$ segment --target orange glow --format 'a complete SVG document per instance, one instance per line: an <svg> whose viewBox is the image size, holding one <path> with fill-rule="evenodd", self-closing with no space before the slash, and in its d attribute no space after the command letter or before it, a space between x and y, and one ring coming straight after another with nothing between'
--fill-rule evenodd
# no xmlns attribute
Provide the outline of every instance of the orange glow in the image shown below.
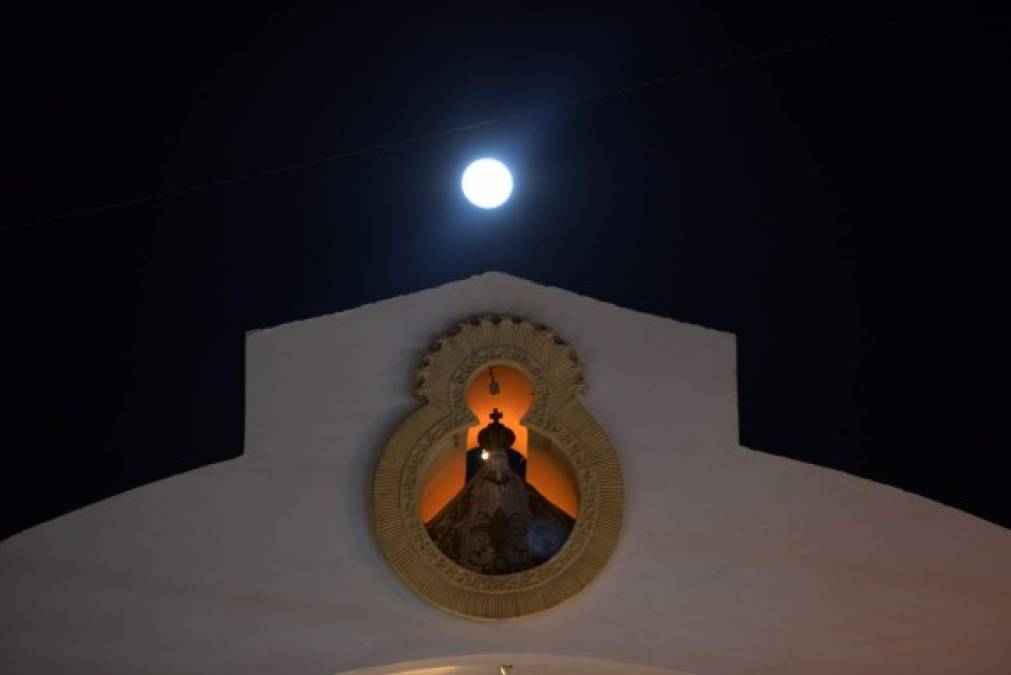
<svg viewBox="0 0 1011 675"><path fill-rule="evenodd" d="M499 392L496 396L490 393L491 375L487 369L477 375L467 390L465 398L468 407L479 419L478 425L470 428L467 435L467 448L478 446L477 438L479 431L491 422L489 416L495 407L503 413L502 424L510 428L517 435L513 447L525 457L528 455L528 433L526 428L520 425L519 421L532 405L533 399L532 385L528 378L518 370L503 366L493 367L495 380L499 385Z"/></svg>
<svg viewBox="0 0 1011 675"><path fill-rule="evenodd" d="M576 517L579 511L579 494L571 471L564 461L554 453L537 448L532 448L529 456L527 468L527 481L532 485L549 501L570 515Z"/></svg>
<svg viewBox="0 0 1011 675"><path fill-rule="evenodd" d="M419 503L419 511L422 521L427 523L451 500L452 500L465 484L466 472L465 449L449 447L448 451L441 452L432 464L432 468L424 480L420 494Z"/></svg>
<svg viewBox="0 0 1011 675"><path fill-rule="evenodd" d="M423 483L419 499L419 511L422 521L428 523L464 486L466 475L466 451L478 445L477 438L479 431L491 422L489 416L495 407L503 413L502 423L510 428L516 435L515 449L527 458L527 481L552 503L574 517L578 515L579 505L578 491L571 470L560 456L548 448L529 448L529 430L518 422L533 404L533 385L522 371L506 366L494 366L494 378L499 386L499 394L492 394L490 390L491 376L487 369L477 375L466 391L465 400L468 407L479 419L479 423L467 430L465 447L453 447L451 440L433 460Z"/></svg>

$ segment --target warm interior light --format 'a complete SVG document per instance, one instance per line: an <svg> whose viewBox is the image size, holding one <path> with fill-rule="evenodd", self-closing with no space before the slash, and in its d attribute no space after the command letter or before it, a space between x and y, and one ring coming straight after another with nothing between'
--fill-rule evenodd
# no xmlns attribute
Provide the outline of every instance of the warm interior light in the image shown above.
<svg viewBox="0 0 1011 675"><path fill-rule="evenodd" d="M466 450L478 446L477 438L479 431L491 421L489 415L496 407L504 414L501 422L512 430L517 438L512 447L528 459L526 480L546 498L571 516L576 517L579 511L579 495L576 480L568 461L541 436L533 448L529 429L519 423L533 403L533 389L530 379L518 369L503 365L498 365L477 374L465 393L465 402L480 422L456 438L447 439L441 444L426 472L419 500L419 511L423 521L428 522L463 488L466 475ZM486 450L481 453L482 460L487 460L490 455ZM499 387L491 388L492 376Z"/></svg>
<svg viewBox="0 0 1011 675"><path fill-rule="evenodd" d="M479 431L491 422L489 415L497 407L502 413L501 423L510 428L517 437L512 447L525 457L528 453L528 430L519 423L531 406L533 401L532 384L525 374L516 369L505 366L495 366L479 372L465 393L466 406L478 417L478 423L469 429L467 435L467 447L472 448L478 445L477 439ZM491 385L494 380L497 386L493 388Z"/></svg>

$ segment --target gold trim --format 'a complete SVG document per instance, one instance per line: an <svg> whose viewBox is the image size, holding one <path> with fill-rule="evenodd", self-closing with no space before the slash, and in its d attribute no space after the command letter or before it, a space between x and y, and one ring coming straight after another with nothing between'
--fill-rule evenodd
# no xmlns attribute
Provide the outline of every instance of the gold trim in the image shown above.
<svg viewBox="0 0 1011 675"><path fill-rule="evenodd" d="M565 341L544 326L515 316L479 316L461 323L435 342L418 367L415 394L426 402L400 424L382 451L373 478L373 525L381 551L398 575L417 593L436 606L451 613L480 620L510 619L542 612L577 594L600 573L617 543L623 514L623 483L616 453L603 429L581 403L578 396L586 389L578 359ZM418 512L419 473L437 440L478 423L463 399L467 385L476 373L494 364L508 364L527 372L534 386L534 404L520 423L550 438L572 464L580 493L580 510L570 537L558 554L538 567L508 575L483 575L460 567L442 554L428 536Z"/></svg>

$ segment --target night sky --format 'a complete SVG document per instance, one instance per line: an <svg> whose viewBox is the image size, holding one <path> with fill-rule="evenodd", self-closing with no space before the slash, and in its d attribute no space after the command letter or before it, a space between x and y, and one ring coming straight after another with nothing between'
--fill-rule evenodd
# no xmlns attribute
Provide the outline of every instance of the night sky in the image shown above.
<svg viewBox="0 0 1011 675"><path fill-rule="evenodd" d="M88 8L8 16L4 52L4 125L0 272L4 404L0 433L3 536L136 486L243 453L244 333L497 270L639 310L737 333L741 444L894 485L1007 526L1011 523L1008 447L1008 181L1011 12L1005 3L698 3L673 3L662 12L629 7L539 9L514 5L398 10L377 2L355 15L337 7L210 9ZM468 160L494 154L512 166L517 188L505 208L482 212L464 201L457 180ZM497 123L127 207L47 221L54 216L440 132L491 118ZM736 66L534 113L542 107L729 62Z"/></svg>

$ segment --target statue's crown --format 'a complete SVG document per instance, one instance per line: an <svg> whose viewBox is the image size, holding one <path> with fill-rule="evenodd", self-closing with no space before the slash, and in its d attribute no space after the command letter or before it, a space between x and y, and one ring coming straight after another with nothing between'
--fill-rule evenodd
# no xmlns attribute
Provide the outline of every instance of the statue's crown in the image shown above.
<svg viewBox="0 0 1011 675"><path fill-rule="evenodd" d="M515 441L516 437L514 432L500 422L503 415L496 407L489 416L493 421L479 432L478 441L480 447L489 450L508 450Z"/></svg>

